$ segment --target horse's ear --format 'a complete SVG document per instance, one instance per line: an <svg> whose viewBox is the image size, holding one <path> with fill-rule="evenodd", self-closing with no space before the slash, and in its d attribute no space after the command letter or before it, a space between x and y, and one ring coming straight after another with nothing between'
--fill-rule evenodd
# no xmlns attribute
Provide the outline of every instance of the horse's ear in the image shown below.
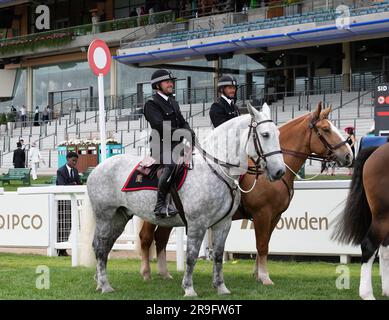
<svg viewBox="0 0 389 320"><path fill-rule="evenodd" d="M248 111L251 116L251 117L255 119L255 115L253 110L254 108L249 101L246 106L247 106Z"/></svg>
<svg viewBox="0 0 389 320"><path fill-rule="evenodd" d="M262 112L269 120L271 117L271 112L270 108L266 102L262 105Z"/></svg>
<svg viewBox="0 0 389 320"><path fill-rule="evenodd" d="M320 115L320 119L328 119L330 112L331 114L332 109L332 105L326 109L323 110Z"/></svg>
<svg viewBox="0 0 389 320"><path fill-rule="evenodd" d="M314 112L313 114L313 118L314 120L318 120L320 116L322 108L322 103L321 100L318 104L317 108Z"/></svg>

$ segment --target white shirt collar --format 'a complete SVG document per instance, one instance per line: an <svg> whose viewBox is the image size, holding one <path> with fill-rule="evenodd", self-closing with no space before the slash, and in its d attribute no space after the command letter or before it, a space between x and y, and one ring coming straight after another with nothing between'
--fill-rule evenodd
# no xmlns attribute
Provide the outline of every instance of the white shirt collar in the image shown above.
<svg viewBox="0 0 389 320"><path fill-rule="evenodd" d="M71 176L71 172L72 168L67 164L66 163L67 170L68 168L69 176Z"/></svg>
<svg viewBox="0 0 389 320"><path fill-rule="evenodd" d="M225 99L230 106L231 106L232 101L233 100L228 98L223 94L220 96Z"/></svg>
<svg viewBox="0 0 389 320"><path fill-rule="evenodd" d="M159 91L157 93L163 98L167 101L168 101L169 97L165 95L165 94Z"/></svg>

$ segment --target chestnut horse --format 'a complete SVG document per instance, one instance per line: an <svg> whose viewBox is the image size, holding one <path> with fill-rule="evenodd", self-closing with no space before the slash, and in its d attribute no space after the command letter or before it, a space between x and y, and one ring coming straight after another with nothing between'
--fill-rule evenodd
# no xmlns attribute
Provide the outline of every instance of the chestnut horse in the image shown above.
<svg viewBox="0 0 389 320"><path fill-rule="evenodd" d="M292 120L280 127L280 143L285 163L288 169L283 178L276 182L268 182L265 177L259 175L253 190L248 193L242 193L242 203L244 210L240 209L234 215L233 220L252 218L255 229L257 253L254 274L257 280L261 280L264 285L274 284L269 276L267 268L268 245L272 233L282 214L288 207L293 196L293 185L296 174L308 158L337 161L341 165L348 166L352 164L353 156L350 146L345 142L339 131L328 119L331 108L323 109L320 102L315 111ZM172 278L167 270L166 259L166 247L171 229L158 227L145 221L140 232L142 261L141 274L146 281L150 279L149 249L154 238L156 243L158 271L160 275L166 278ZM246 174L240 184L242 189L249 190L254 184L257 176Z"/></svg>
<svg viewBox="0 0 389 320"><path fill-rule="evenodd" d="M374 299L372 284L372 266L379 247L380 247L380 267L382 282L382 294L389 297L389 173L388 169L389 157L389 142L377 148L377 147L368 148L360 151L356 160L350 190L345 208L342 215L339 218L337 228L333 234L334 238L343 243L361 245L362 255L361 277L360 281L359 294L362 299Z"/></svg>

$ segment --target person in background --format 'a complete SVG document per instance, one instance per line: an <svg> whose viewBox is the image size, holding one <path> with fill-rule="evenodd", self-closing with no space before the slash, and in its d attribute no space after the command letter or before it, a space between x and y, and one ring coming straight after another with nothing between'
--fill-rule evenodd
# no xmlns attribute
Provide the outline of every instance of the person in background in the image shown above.
<svg viewBox="0 0 389 320"><path fill-rule="evenodd" d="M70 186L75 185L81 185L79 174L77 168L78 157L77 153L73 152L69 152L66 157L67 162L64 166L60 167L57 171L57 176L56 185ZM58 229L57 240L59 242L67 242L70 234L71 228L71 200L58 200L58 218L57 231ZM63 249L58 249L58 256L68 256L67 250Z"/></svg>
<svg viewBox="0 0 389 320"><path fill-rule="evenodd" d="M328 174L328 166L326 161L321 161L321 174L329 175Z"/></svg>
<svg viewBox="0 0 389 320"><path fill-rule="evenodd" d="M29 151L29 160L31 167L31 172L32 178L33 180L37 180L37 168L39 164L40 161L43 161L40 152L36 146L36 144L37 143L33 142Z"/></svg>
<svg viewBox="0 0 389 320"><path fill-rule="evenodd" d="M59 185L81 185L82 183L81 184L79 173L76 167L77 166L78 158L78 154L74 152L69 152L66 157L67 162L64 166L60 167L57 171L57 177L56 184Z"/></svg>
<svg viewBox="0 0 389 320"><path fill-rule="evenodd" d="M19 141L21 143L21 147L24 152L28 149L24 142L24 139L20 138Z"/></svg>
<svg viewBox="0 0 389 320"><path fill-rule="evenodd" d="M98 9L92 9L91 11L90 9L91 15L92 29L92 33L95 34L100 32L99 29L98 22L99 24L100 19L98 15Z"/></svg>
<svg viewBox="0 0 389 320"><path fill-rule="evenodd" d="M354 127L348 127L344 129L346 130L345 131L348 135L346 141L350 146L353 153L353 159L355 159L355 146L356 140L355 131ZM353 171L353 166L350 166L348 175L352 175Z"/></svg>
<svg viewBox="0 0 389 320"><path fill-rule="evenodd" d="M19 142L17 142L17 149L14 150L13 159L14 168L25 168L25 153L23 149L22 148L22 144Z"/></svg>
<svg viewBox="0 0 389 320"><path fill-rule="evenodd" d="M23 105L20 109L20 113L22 125L24 128L26 125L27 115L27 111L25 106Z"/></svg>
<svg viewBox="0 0 389 320"><path fill-rule="evenodd" d="M34 114L34 126L38 126L40 125L39 122L39 106L36 106Z"/></svg>
<svg viewBox="0 0 389 320"><path fill-rule="evenodd" d="M48 112L48 106L45 108L44 109L42 113L42 119L44 123L47 123L49 119Z"/></svg>

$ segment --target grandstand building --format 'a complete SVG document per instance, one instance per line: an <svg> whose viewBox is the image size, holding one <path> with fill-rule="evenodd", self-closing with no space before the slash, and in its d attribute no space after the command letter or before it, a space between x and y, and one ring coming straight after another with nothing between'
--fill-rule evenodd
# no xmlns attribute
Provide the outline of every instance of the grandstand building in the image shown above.
<svg viewBox="0 0 389 320"><path fill-rule="evenodd" d="M21 135L27 141L38 141L43 154L50 159L48 167L56 168L56 148L60 141L76 137L81 139L97 136L97 80L88 67L87 52L89 43L96 37L106 41L113 56L111 70L105 81L108 134L124 144L126 152L144 153L146 142L145 123L140 112L146 98L151 94L150 75L157 68L169 68L178 77L175 94L188 121L199 131L210 128L207 109L216 96L215 83L222 73L232 73L239 81L238 99L240 104L249 99L271 103L274 120L280 124L315 107L320 100L339 108L332 114L337 127L356 126L358 137L367 133L373 124L372 91L376 83L389 81L389 0L363 1L358 0L254 1L203 1L155 1L86 0L16 1L2 0L0 6L0 113L9 113L11 104L18 110L24 104L31 113L38 105L41 111L48 105L54 110L54 120L37 128L30 124L24 127L16 121L15 125L2 128L0 139L0 167L10 166L10 152ZM49 8L48 28L40 28L45 15L36 8L43 3Z"/></svg>

